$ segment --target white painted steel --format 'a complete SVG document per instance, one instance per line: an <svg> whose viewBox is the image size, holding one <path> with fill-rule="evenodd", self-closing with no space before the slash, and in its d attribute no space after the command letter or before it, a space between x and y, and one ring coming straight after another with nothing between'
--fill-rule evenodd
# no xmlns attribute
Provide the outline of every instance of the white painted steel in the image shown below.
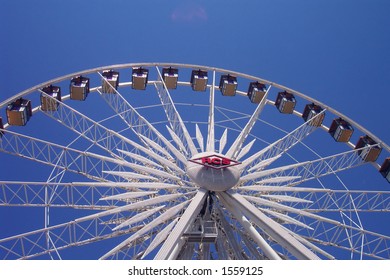
<svg viewBox="0 0 390 280"><path fill-rule="evenodd" d="M269 259L276 260L281 260L280 256L278 255L266 241L259 233L243 214L238 210L236 205L228 195L224 193L219 193L220 197L222 198L222 202L228 209L236 218L238 221L251 236L264 252L264 253Z"/></svg>
<svg viewBox="0 0 390 280"><path fill-rule="evenodd" d="M60 77L26 90L1 103L0 109L19 97L26 97L37 92L59 104L57 111L44 111L39 106L33 109L33 114L41 112L92 144L102 149L103 154L75 149L16 132L5 122L5 136L0 135L0 150L42 164L53 166L53 171L46 183L0 181L0 206L32 206L45 207L45 228L0 240L0 249L17 258L32 258L46 254L60 258L62 249L113 238L124 234L128 237L101 258L116 258L121 254L126 258L143 258L162 245L155 258L168 259L194 255L195 246L185 246L187 237L182 236L208 201L210 209L219 203L210 204L213 195L206 190L216 191L226 207L222 213L230 212L234 216L221 217L226 223L219 230L225 229L228 242L220 234L215 244L220 257L242 259L238 247L245 244L253 256L263 257L246 238L250 235L272 260L291 257L268 243L251 222L255 223L259 228L298 259L316 259L314 252L332 260L334 256L322 249L327 246L374 258L384 258L390 249L382 247L390 237L368 231L362 227L358 212L390 211L389 194L385 192L338 190L300 186L301 183L365 164L359 155L376 146L275 168L267 169L297 144L301 144L318 127L310 126L312 118L258 152L252 152L257 136L243 147L265 105L275 105L266 95L253 113L225 118L232 123L249 118L245 127L230 128L215 120L219 108L215 101L216 74L229 74L249 80L260 81L268 86L267 95L271 88L286 90L303 99L321 106L327 111L350 122L360 132L371 136L385 151L390 152L388 145L361 126L335 110L299 92L257 77L217 68L186 64L138 63L96 68ZM159 78L155 81L149 80L148 84L155 86L167 119L166 131L157 129L158 123L150 122L111 85L110 93L102 93L101 86L91 88L91 92L97 91L114 111L138 137L140 141L134 141L88 117L66 103L67 95L59 102L41 91L44 86L61 82L78 75L100 75L106 69L120 70L133 67L155 68ZM199 171L204 167L187 162L190 155L194 158L199 156L198 151L169 91L165 87L159 68L164 66L212 71L212 83L207 85L210 91L206 149L199 121L195 126L195 137L201 152L216 153L216 126L225 129L219 141L219 155L235 159L244 159L241 165L214 171ZM49 226L50 207L68 207L100 211L57 226ZM71 172L87 177L91 182L61 182L65 172ZM243 235L240 244L233 237L234 222L240 222L248 235ZM223 151L227 144L228 129L239 134L224 156ZM200 243L200 258L210 258L210 246ZM329 212L340 212L340 219L330 219L322 214ZM307 232L286 228L281 224L290 224ZM132 87L132 82L121 82L118 87ZM178 81L178 86L190 86L190 82ZM247 93L238 90L237 94L247 98ZM23 244L23 250L11 244ZM301 112L293 111L294 115L301 117ZM232 171L234 179L225 176ZM328 127L322 124L321 129L327 131ZM379 169L379 163L374 162L373 166ZM326 229L326 236L318 229ZM348 146L355 148L349 141Z"/></svg>
<svg viewBox="0 0 390 280"><path fill-rule="evenodd" d="M213 71L213 76L212 83L210 89L209 113L208 122L208 129L207 146L206 151L209 152L214 152L215 150L215 83L216 73L217 72Z"/></svg>
<svg viewBox="0 0 390 280"><path fill-rule="evenodd" d="M193 221L198 214L207 194L207 191L203 189L199 189L199 190L192 200L190 204L182 215L180 219L162 246L157 254L154 259L159 260L163 260L169 258L174 248L180 240L184 232L187 228Z"/></svg>
<svg viewBox="0 0 390 280"><path fill-rule="evenodd" d="M262 213L259 209L255 207L239 194L235 193L226 195L231 197L232 203L236 202L245 215L248 215L249 219L255 223L270 236L283 247L284 247L288 250L295 256L299 259L311 259L315 260L320 258L300 243L299 241L292 236L280 225Z"/></svg>

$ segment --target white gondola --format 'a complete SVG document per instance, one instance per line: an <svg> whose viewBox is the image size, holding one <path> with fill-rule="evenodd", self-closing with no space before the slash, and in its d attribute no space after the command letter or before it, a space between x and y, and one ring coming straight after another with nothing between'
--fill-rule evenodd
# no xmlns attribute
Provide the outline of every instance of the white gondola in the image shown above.
<svg viewBox="0 0 390 280"><path fill-rule="evenodd" d="M369 162L374 162L378 158L380 153L382 149L370 136L366 135L367 136L361 136L358 141L354 149L358 149L362 148L367 147L367 149L360 150L358 153L359 155L364 161Z"/></svg>
<svg viewBox="0 0 390 280"><path fill-rule="evenodd" d="M104 79L102 79L102 92L105 93L115 93L119 85L119 72L111 70L105 70L104 72L103 70L102 77L103 75Z"/></svg>
<svg viewBox="0 0 390 280"><path fill-rule="evenodd" d="M282 92L279 92L277 98L275 102L275 105L281 113L288 114L292 114L295 108L296 102L294 95L286 91Z"/></svg>
<svg viewBox="0 0 390 280"><path fill-rule="evenodd" d="M7 116L9 125L22 126L26 125L32 115L32 111L31 102L32 101L21 98L20 98L8 105L6 111Z"/></svg>
<svg viewBox="0 0 390 280"><path fill-rule="evenodd" d="M149 70L141 67L137 68L133 68L132 73L132 88L138 90L145 90L147 85L148 79Z"/></svg>
<svg viewBox="0 0 390 280"><path fill-rule="evenodd" d="M313 118L320 114L323 110L322 107L318 106L313 103L311 104L307 104L302 115L303 119L307 122L308 120L313 119L308 123L309 125L318 127L321 126L322 123L324 119L325 115L323 112L322 115L314 119Z"/></svg>
<svg viewBox="0 0 390 280"><path fill-rule="evenodd" d="M234 96L236 95L237 85L237 79L235 76L227 75L222 75L220 81L219 88L224 96Z"/></svg>
<svg viewBox="0 0 390 280"><path fill-rule="evenodd" d="M165 85L167 89L175 89L177 88L178 76L178 69L169 67L170 68L163 68L162 73L163 78Z"/></svg>
<svg viewBox="0 0 390 280"><path fill-rule="evenodd" d="M57 111L59 103L56 101L61 101L61 87L51 85L46 87L42 88L42 92L46 93L44 94L41 93L40 102L41 100L41 110L44 111ZM51 98L45 95L48 95L52 97L53 98Z"/></svg>
<svg viewBox="0 0 390 280"><path fill-rule="evenodd" d="M208 78L207 71L197 70L193 70L191 76L191 86L194 91L205 91L207 87Z"/></svg>
<svg viewBox="0 0 390 280"><path fill-rule="evenodd" d="M89 78L84 77L80 76L79 76L72 78L70 86L70 99L75 100L84 101L87 97L90 91L90 86Z"/></svg>
<svg viewBox="0 0 390 280"><path fill-rule="evenodd" d="M263 84L259 82L251 82L249 85L248 93L248 97L252 103L260 103L264 97L266 93L266 86Z"/></svg>

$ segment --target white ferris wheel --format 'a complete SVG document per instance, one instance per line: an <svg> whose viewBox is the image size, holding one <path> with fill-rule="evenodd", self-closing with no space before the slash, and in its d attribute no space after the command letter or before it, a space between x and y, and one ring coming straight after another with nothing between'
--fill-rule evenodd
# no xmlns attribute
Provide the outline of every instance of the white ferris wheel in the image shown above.
<svg viewBox="0 0 390 280"><path fill-rule="evenodd" d="M0 158L3 163L0 175L0 202L1 208L0 259L77 259L81 258L114 259L390 259L390 231L386 224L390 209L390 147L356 122L332 108L300 92L258 77L214 67L170 63L139 63L107 66L78 72L45 82L19 93L0 103Z"/></svg>

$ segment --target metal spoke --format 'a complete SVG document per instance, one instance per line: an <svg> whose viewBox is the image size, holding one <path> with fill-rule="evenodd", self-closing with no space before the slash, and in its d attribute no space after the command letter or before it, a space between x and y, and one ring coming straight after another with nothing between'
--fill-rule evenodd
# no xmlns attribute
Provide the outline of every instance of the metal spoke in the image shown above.
<svg viewBox="0 0 390 280"><path fill-rule="evenodd" d="M300 259L318 259L318 257L304 246L298 241L289 234L282 226L266 216L259 210L237 193L227 194L229 193L221 193L220 196L229 203L237 205L244 214L266 232L270 236L283 247L287 249L290 252L296 257Z"/></svg>
<svg viewBox="0 0 390 280"><path fill-rule="evenodd" d="M103 197L123 193L123 188L114 184L97 185L93 183L81 183L27 182L8 182L4 181L0 183L1 192L0 195L0 206L27 206L48 207L68 207L80 209L103 210L113 208L116 204L111 201L98 200Z"/></svg>
<svg viewBox="0 0 390 280"><path fill-rule="evenodd" d="M209 110L208 125L208 135L207 140L206 151L210 152L214 152L215 150L215 119L214 121L215 115L215 71L213 71L213 77L212 84L210 88Z"/></svg>
<svg viewBox="0 0 390 280"><path fill-rule="evenodd" d="M185 145L186 149L186 153L192 156L198 153L196 148L191 137L180 116L177 110L166 85L160 71L158 67L156 66L157 71L160 83L155 83L156 88L162 104L164 108L165 112L171 128L175 134L179 137L180 141Z"/></svg>
<svg viewBox="0 0 390 280"><path fill-rule="evenodd" d="M258 194L259 197L266 198L273 200L280 200L282 196L286 196L302 200L300 203L296 201L292 201L288 204L293 207L300 208L308 212L314 213L331 212L356 212L390 212L390 191L384 191L350 190L337 190L294 187L270 186L247 186L239 188L244 194L251 192L255 194L259 192L263 193L266 195ZM302 204L302 201L308 201L311 203L307 203Z"/></svg>
<svg viewBox="0 0 390 280"><path fill-rule="evenodd" d="M252 181L257 179L261 179L255 183L258 184L268 184L272 183L281 184L281 183L285 184L292 183L296 184L327 175L336 173L348 169L359 166L366 163L358 154L363 151L368 151L375 146L370 146L359 149L357 149L312 161L304 162L299 163L262 171L250 173L241 178L241 182Z"/></svg>
<svg viewBox="0 0 390 280"><path fill-rule="evenodd" d="M270 85L267 90L265 95L262 100L259 104L254 112L251 116L248 122L240 134L230 148L226 154L227 157L234 159L237 157L241 149L241 148L247 137L250 133L257 120L259 116L263 110L266 104L267 97L270 89L272 89Z"/></svg>
<svg viewBox="0 0 390 280"><path fill-rule="evenodd" d="M134 133L140 137L143 136L153 141L161 146L166 147L169 151L173 153L177 160L178 160L185 164L186 160L184 156L150 123L140 114L138 112L115 88L115 94L108 94L102 93L98 88L99 93L107 103L114 111L131 129Z"/></svg>
<svg viewBox="0 0 390 280"><path fill-rule="evenodd" d="M229 198L229 196L221 193L219 198L223 201L222 202L235 217L240 223L244 228L251 236L259 246L264 252L266 256L270 259L276 260L280 260L281 259L278 255L272 248L257 231L251 223L247 219L243 214L242 212L236 209L235 208L235 204L232 204L233 201Z"/></svg>
<svg viewBox="0 0 390 280"><path fill-rule="evenodd" d="M178 243L185 230L188 226L195 218L198 214L200 210L201 206L205 199L208 192L202 189L199 190L193 199L190 204L182 215L179 221L174 228L155 257L155 259L167 259L171 257L171 254L174 248Z"/></svg>
<svg viewBox="0 0 390 280"><path fill-rule="evenodd" d="M112 232L111 227L104 221L100 219L95 219L85 222L77 222L73 221L21 234L6 238L0 239L0 259L29 259L41 256L60 250L83 245L108 239L135 232L139 229L139 227L135 227L125 230ZM50 233L52 242L55 246L47 248L46 239L47 233Z"/></svg>
<svg viewBox="0 0 390 280"><path fill-rule="evenodd" d="M318 128L317 126L311 125L313 122L322 117L326 110L324 110L312 118L309 119L303 124L279 140L278 140L262 150L254 154L243 162L240 168L243 170L249 168L248 172L252 172L260 169L265 167L262 163L264 160L276 158L285 153L297 144L301 142L304 138L308 136Z"/></svg>
<svg viewBox="0 0 390 280"><path fill-rule="evenodd" d="M159 217L143 227L142 229L138 231L130 237L118 245L101 257L101 259L105 259L114 254L137 239L141 237L149 231L155 227L171 219L188 204L188 201L186 201L182 203L172 207L162 214Z"/></svg>
<svg viewBox="0 0 390 280"><path fill-rule="evenodd" d="M99 181L105 181L107 180L103 173L104 170L122 170L126 164L126 162L88 152L84 152L80 151L60 145L41 140L16 133L15 132L7 131L7 135L3 137L0 143L0 151L14 155L30 159L40 163L53 166L82 175L88 178Z"/></svg>

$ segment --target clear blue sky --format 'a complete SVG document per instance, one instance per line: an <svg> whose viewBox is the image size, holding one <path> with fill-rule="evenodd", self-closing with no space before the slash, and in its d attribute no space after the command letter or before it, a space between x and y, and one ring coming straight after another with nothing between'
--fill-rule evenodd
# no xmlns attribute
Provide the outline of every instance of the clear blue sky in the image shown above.
<svg viewBox="0 0 390 280"><path fill-rule="evenodd" d="M388 121L390 93L390 2L386 0L273 0L224 1L220 0L198 1L179 0L167 1L160 0L140 1L115 0L107 1L99 0L69 1L51 0L24 1L18 0L0 0L0 101L36 84L70 73L100 66L131 62L174 62L214 66L246 73L279 83L302 92L336 109L358 122L386 142L390 144L390 132ZM0 160L0 178L5 166L5 162Z"/></svg>

